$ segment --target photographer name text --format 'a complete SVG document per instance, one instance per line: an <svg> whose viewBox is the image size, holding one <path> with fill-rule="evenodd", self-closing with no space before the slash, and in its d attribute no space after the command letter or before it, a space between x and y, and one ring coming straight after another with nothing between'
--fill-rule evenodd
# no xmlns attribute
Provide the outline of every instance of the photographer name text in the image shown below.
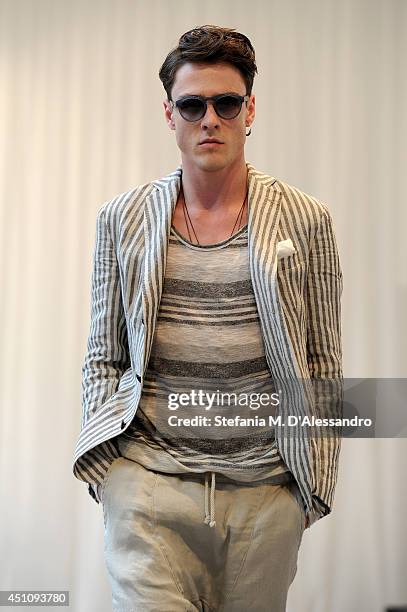
<svg viewBox="0 0 407 612"><path fill-rule="evenodd" d="M307 427L372 427L372 419L358 417L348 418L318 418L314 416L301 416L289 415L285 422L282 415L274 416L269 415L268 418L262 418L257 416L245 418L238 415L233 417L229 417L218 415L212 418L208 416L198 415L191 417L178 417L172 414L168 419L168 425L172 427L264 427L268 426Z"/></svg>

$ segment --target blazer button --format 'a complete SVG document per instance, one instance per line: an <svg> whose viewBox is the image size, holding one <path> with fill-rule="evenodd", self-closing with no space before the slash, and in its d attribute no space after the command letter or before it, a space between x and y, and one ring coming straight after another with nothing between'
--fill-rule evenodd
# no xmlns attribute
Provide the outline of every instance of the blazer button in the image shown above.
<svg viewBox="0 0 407 612"><path fill-rule="evenodd" d="M141 382L141 377L137 374L136 373L136 377L139 382Z"/></svg>
<svg viewBox="0 0 407 612"><path fill-rule="evenodd" d="M121 428L122 430L124 429L126 424L125 421L126 420L122 420L121 424Z"/></svg>

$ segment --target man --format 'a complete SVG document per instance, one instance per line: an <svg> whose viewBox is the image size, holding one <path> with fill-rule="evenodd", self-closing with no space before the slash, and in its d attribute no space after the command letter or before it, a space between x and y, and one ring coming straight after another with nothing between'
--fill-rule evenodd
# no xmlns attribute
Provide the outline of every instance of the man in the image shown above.
<svg viewBox="0 0 407 612"><path fill-rule="evenodd" d="M230 29L204 25L184 34L161 68L160 76L167 94L164 104L165 117L181 152L182 166L165 178L135 188L106 203L98 214L92 290L91 328L83 373L83 420L75 456L74 475L88 483L91 495L103 504L106 562L112 586L114 611L170 612L204 610L228 612L285 611L288 589L296 573L298 552L304 529L331 511L338 466L339 442L337 435L308 437L301 427L288 434L284 428L288 415L321 414L322 403L309 393L309 381L341 381L340 302L342 278L331 219L325 204L259 171L245 161L244 144L255 117L255 97L251 90L256 69L254 50L247 37ZM223 396L235 399L224 405Z"/></svg>

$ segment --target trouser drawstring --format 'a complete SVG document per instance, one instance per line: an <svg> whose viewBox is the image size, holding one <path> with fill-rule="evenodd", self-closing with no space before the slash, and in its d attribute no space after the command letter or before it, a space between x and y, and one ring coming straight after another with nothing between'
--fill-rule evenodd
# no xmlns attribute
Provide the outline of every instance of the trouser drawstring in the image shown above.
<svg viewBox="0 0 407 612"><path fill-rule="evenodd" d="M205 475L205 516L204 523L209 524L210 528L216 526L215 515L215 472L210 473L212 474L211 486L210 499L208 495L209 489L209 482L208 484L209 476L209 471Z"/></svg>

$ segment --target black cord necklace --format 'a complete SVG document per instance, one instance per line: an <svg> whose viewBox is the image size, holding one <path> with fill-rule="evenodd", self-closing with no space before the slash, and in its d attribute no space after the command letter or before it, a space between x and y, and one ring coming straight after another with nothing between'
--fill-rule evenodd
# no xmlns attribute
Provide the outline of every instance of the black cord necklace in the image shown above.
<svg viewBox="0 0 407 612"><path fill-rule="evenodd" d="M188 210L186 202L184 192L181 186L181 190L183 198L183 211L185 223L188 232L189 240L192 244L192 239L190 230L189 225L193 231L197 245L201 246L194 227ZM240 228L243 216L245 206L247 199L247 191L244 200L239 211L231 232L229 238L233 235L237 222L238 224L237 232Z"/></svg>

